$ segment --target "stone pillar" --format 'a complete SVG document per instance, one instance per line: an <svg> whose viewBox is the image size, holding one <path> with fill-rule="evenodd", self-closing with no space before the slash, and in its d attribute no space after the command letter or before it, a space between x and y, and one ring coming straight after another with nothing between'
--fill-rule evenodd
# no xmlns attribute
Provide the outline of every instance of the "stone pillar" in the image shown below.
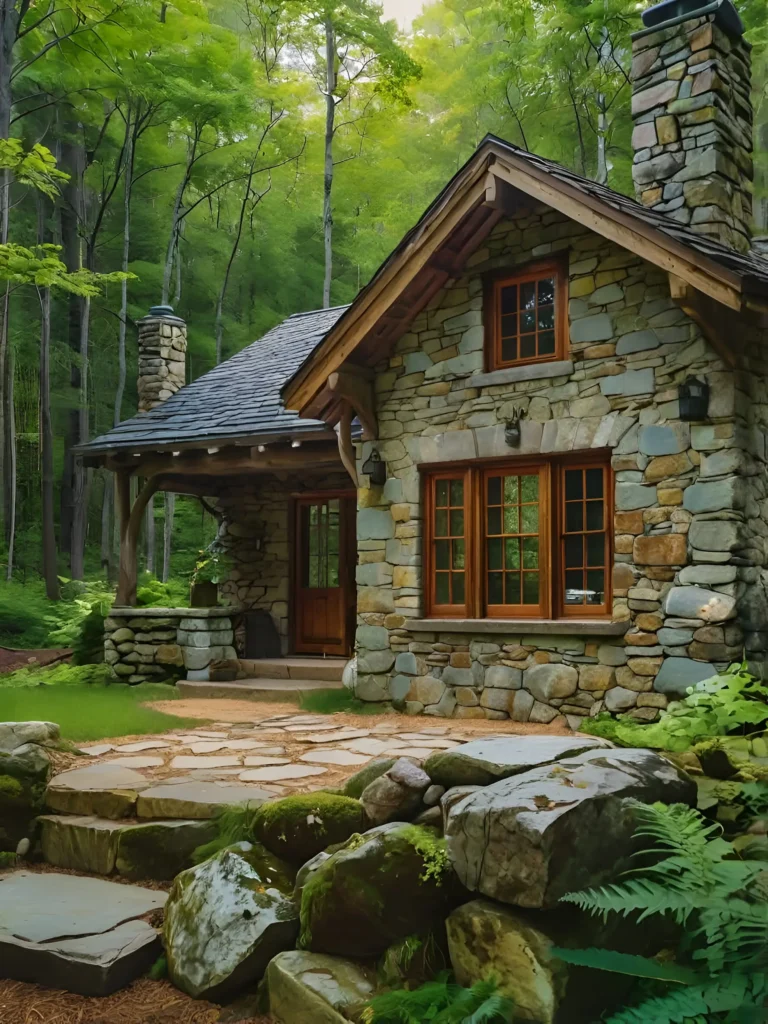
<svg viewBox="0 0 768 1024"><path fill-rule="evenodd" d="M174 315L172 306L153 306L147 315L138 321L138 412L147 412L177 392L185 383L185 366L187 342L187 327L185 321Z"/></svg>
<svg viewBox="0 0 768 1024"><path fill-rule="evenodd" d="M634 166L633 175L637 196L642 203L699 232L740 251L749 250L752 215L752 126L750 44L744 39L740 19L730 0L725 0L715 12L697 16L696 11L633 34L632 101ZM712 6L701 2L701 10Z"/></svg>

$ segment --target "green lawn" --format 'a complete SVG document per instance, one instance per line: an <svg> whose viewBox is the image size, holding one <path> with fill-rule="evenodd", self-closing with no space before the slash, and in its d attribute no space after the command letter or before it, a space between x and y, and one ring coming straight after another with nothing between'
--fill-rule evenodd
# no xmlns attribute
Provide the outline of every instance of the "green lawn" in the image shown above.
<svg viewBox="0 0 768 1024"><path fill-rule="evenodd" d="M300 703L301 710L313 713L332 714L341 712L364 715L375 715L390 712L391 708L388 704L368 702L356 699L349 690L330 688L306 691L302 696Z"/></svg>
<svg viewBox="0 0 768 1024"><path fill-rule="evenodd" d="M51 669L18 672L0 678L0 721L46 720L59 723L62 738L76 743L126 735L162 733L169 730L203 725L200 720L182 719L141 706L144 702L179 699L175 687L163 684L143 684L134 687L123 684L108 684L103 681L103 666L57 666ZM91 682L77 681L87 668Z"/></svg>

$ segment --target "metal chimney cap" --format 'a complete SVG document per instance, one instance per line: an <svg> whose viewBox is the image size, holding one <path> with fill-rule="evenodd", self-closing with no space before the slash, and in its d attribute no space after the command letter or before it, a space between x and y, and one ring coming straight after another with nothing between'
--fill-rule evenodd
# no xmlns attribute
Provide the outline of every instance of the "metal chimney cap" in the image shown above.
<svg viewBox="0 0 768 1024"><path fill-rule="evenodd" d="M172 305L155 305L150 308L148 314L150 316L169 316L176 317Z"/></svg>
<svg viewBox="0 0 768 1024"><path fill-rule="evenodd" d="M165 304L160 304L151 307L146 315L136 322L141 324L145 321L159 318L177 325L186 326L186 322L175 314L172 306Z"/></svg>
<svg viewBox="0 0 768 1024"><path fill-rule="evenodd" d="M693 18L714 14L716 24L729 35L738 37L744 34L745 29L732 0L713 0L706 2L699 0L661 0L663 1L643 11L641 16L645 29L656 29L680 23Z"/></svg>

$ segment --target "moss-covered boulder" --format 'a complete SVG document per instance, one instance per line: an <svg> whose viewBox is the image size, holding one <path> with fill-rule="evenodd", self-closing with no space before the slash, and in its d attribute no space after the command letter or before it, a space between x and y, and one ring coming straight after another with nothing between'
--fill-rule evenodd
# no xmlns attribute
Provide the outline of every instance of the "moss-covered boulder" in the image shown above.
<svg viewBox="0 0 768 1024"><path fill-rule="evenodd" d="M118 873L131 879L171 880L183 870L192 866L194 850L211 841L216 837L216 824L210 820L196 821L170 820L140 824L121 828L117 839L116 866Z"/></svg>
<svg viewBox="0 0 768 1024"><path fill-rule="evenodd" d="M395 757L389 758L378 758L371 761L348 778L345 783L343 791L346 796L359 799L366 787L373 781L386 773L397 762Z"/></svg>
<svg viewBox="0 0 768 1024"><path fill-rule="evenodd" d="M379 956L394 942L409 935L426 932L445 915L456 892L444 841L431 829L404 823L389 823L354 837L318 867L304 884L301 901L301 945L313 951L362 958Z"/></svg>
<svg viewBox="0 0 768 1024"><path fill-rule="evenodd" d="M365 829L365 816L360 802L349 797L323 792L294 795L262 805L254 818L254 838L275 855L296 865L304 863L329 846L344 842L351 836Z"/></svg>
<svg viewBox="0 0 768 1024"><path fill-rule="evenodd" d="M20 840L31 837L35 827L35 818L43 808L43 797L50 770L50 761L44 745L52 745L58 737L58 726L53 723L35 722L0 723L0 851L15 851Z"/></svg>
<svg viewBox="0 0 768 1024"><path fill-rule="evenodd" d="M375 978L372 972L348 960L299 950L280 953L269 964L266 974L270 1012L273 1018L282 1024L346 1024L351 1019L358 1020L358 1014L374 994Z"/></svg>
<svg viewBox="0 0 768 1024"><path fill-rule="evenodd" d="M227 849L177 876L166 905L163 935L170 978L175 985L192 997L226 1001L262 977L269 961L279 953L294 946L299 927L298 909L292 899L293 879L291 870L261 847L243 843Z"/></svg>

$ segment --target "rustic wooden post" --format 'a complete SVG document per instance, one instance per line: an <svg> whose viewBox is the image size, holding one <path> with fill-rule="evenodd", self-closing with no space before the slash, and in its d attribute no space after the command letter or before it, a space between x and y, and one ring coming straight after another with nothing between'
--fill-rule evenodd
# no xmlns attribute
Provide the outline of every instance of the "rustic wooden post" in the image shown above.
<svg viewBox="0 0 768 1024"><path fill-rule="evenodd" d="M121 539L119 577L115 604L119 606L134 606L136 602L137 576L137 543L143 514L148 503L157 490L159 481L156 476L147 480L139 493L127 518L127 523L123 531L123 520L121 515ZM121 514L125 506L121 500Z"/></svg>

